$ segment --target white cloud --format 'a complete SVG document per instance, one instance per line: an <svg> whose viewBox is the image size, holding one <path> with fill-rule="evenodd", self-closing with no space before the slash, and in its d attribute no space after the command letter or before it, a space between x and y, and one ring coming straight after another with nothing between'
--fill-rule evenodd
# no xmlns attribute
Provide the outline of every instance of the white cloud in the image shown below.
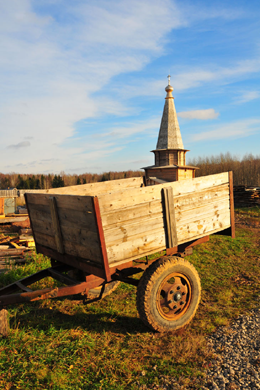
<svg viewBox="0 0 260 390"><path fill-rule="evenodd" d="M124 73L140 70L153 58L163 53L166 34L184 23L178 10L170 0L163 0L159 3L155 0L129 0L104 2L99 0L94 3L82 1L73 3L65 1L62 6L60 19L50 12L55 3L44 4L28 0L11 0L0 3L0 78L3 74L0 97L0 128L1 142L0 165L5 166L7 161L11 159L14 165L22 162L23 166L30 167L31 161L36 162L35 172L37 169L37 161L46 160L46 168L52 167L51 171L65 168L68 163L79 150L83 150L82 145L64 149L60 147L66 140L74 137L76 123L88 118L101 117L106 114L121 115L129 114L132 109L125 106L123 99L115 100L106 88L112 77ZM29 155L22 146L22 140L32 140ZM101 151L109 153L119 149L108 146ZM53 168L51 160L52 156L58 156L59 160ZM120 137L124 137L122 129L115 129ZM104 95L98 98L93 93L103 91ZM39 6L37 14L34 9L34 5ZM130 128L125 132L134 133ZM98 156L98 150L92 157ZM5 150L10 145L15 146Z"/></svg>
<svg viewBox="0 0 260 390"><path fill-rule="evenodd" d="M246 103L247 102L260 98L260 94L259 91L245 91L247 92L243 92L235 99L235 103L238 104Z"/></svg>
<svg viewBox="0 0 260 390"><path fill-rule="evenodd" d="M186 111L177 113L178 117L184 118L187 119L194 119L205 120L214 119L218 118L219 114L218 112L217 112L213 109L204 109L200 110Z"/></svg>
<svg viewBox="0 0 260 390"><path fill-rule="evenodd" d="M111 137L117 139L123 138L127 138L135 134L137 134L148 133L156 129L157 131L159 128L160 120L159 116L158 118L153 118L149 120L139 121L140 122L131 123L128 127L127 125L125 126L115 127L107 132L102 134L97 135L103 137Z"/></svg>
<svg viewBox="0 0 260 390"><path fill-rule="evenodd" d="M241 138L246 137L260 131L260 119L246 119L244 120L238 121L226 124L216 127L212 130L195 134L191 137L191 141L196 141L194 142L209 140L217 140L231 138Z"/></svg>
<svg viewBox="0 0 260 390"><path fill-rule="evenodd" d="M177 71L171 75L171 84L174 88L173 95L174 97L175 92L185 91L189 89L196 88L209 84L219 86L230 84L237 80L241 80L241 76L244 79L255 73L260 72L260 58L255 59L240 61L234 63L227 67L222 67L210 64L202 67L192 67L186 66L184 71ZM125 95L129 97L142 96L161 96L163 90L167 84L166 77L159 80L147 79L142 82L138 81L138 84L131 83L129 86L126 82L124 86ZM176 66L172 67L176 69Z"/></svg>

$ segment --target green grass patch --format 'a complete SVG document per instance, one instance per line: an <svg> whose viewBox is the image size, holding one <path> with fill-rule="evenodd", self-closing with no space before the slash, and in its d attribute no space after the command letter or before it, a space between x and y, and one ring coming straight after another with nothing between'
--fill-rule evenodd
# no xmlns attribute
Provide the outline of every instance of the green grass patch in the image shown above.
<svg viewBox="0 0 260 390"><path fill-rule="evenodd" d="M210 241L195 248L189 260L198 270L202 285L202 298L196 317L182 335L164 335L155 333L146 328L139 318L136 308L136 288L122 283L114 293L101 301L86 306L74 299L47 300L9 307L11 331L9 337L0 339L0 389L51 389L55 390L68 389L78 390L93 389L134 389L151 384L160 384L162 376L176 377L184 386L195 382L203 373L212 354L207 348L205 336L220 326L226 325L235 317L259 305L260 279L260 251L258 231L249 227L236 229L236 239L220 236L211 236ZM35 255L32 262L15 268L6 274L0 276L0 287L50 266L49 260L41 255ZM50 287L52 279L47 279L34 286L38 288ZM246 218L254 216L251 208L248 213L242 210Z"/></svg>

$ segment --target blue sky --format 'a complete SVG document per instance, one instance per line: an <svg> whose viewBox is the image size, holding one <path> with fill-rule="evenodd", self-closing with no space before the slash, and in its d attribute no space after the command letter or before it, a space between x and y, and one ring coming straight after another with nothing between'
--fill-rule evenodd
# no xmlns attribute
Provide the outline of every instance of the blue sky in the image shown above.
<svg viewBox="0 0 260 390"><path fill-rule="evenodd" d="M188 158L209 156L227 152L242 158L246 153L260 154L260 0L221 0L217 2L202 0L127 0L123 1L101 0L0 0L0 166L0 172L39 173L75 173L134 170L153 163L153 154L149 152L156 147L164 101L168 74L170 74L184 147L189 150Z"/></svg>

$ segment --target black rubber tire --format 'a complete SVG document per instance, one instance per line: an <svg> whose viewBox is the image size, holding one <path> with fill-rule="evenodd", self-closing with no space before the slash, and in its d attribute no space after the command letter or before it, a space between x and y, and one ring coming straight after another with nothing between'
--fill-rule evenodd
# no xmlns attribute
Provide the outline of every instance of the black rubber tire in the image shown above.
<svg viewBox="0 0 260 390"><path fill-rule="evenodd" d="M106 284L104 292L103 291L102 299L109 295L114 291L116 290L120 283L120 281L114 281L110 283L108 283ZM102 286L100 286L89 290L88 295L88 299L94 299L99 297L101 290Z"/></svg>
<svg viewBox="0 0 260 390"><path fill-rule="evenodd" d="M193 265L186 260L179 257L170 256L168 257L162 257L148 267L141 278L137 290L137 308L141 319L147 326L156 331L161 332L172 332L184 327L192 320L198 307L201 295L201 287L199 275ZM178 286L174 294L173 289L169 283L174 283L173 286ZM177 315L176 312L176 306L169 308L169 304L174 305L178 299L177 306ZM184 292L181 294L178 293L177 289ZM169 296L175 299L168 300ZM166 297L162 297L162 292ZM183 294L184 298L180 298ZM174 282L171 281L173 278Z"/></svg>

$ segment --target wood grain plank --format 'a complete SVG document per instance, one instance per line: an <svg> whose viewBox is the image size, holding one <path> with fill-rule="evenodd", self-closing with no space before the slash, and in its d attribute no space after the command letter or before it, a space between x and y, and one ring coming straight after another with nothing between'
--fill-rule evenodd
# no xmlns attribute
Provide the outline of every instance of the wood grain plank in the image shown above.
<svg viewBox="0 0 260 390"><path fill-rule="evenodd" d="M110 245L112 243L120 241L124 242L129 241L136 236L139 236L144 234L148 234L148 232L157 229L164 229L164 221L162 213L158 217L150 219L144 219L143 217L142 223L136 222L131 223L130 221L121 225L104 231L106 245Z"/></svg>
<svg viewBox="0 0 260 390"><path fill-rule="evenodd" d="M139 205L135 205L122 209L105 212L102 213L102 221L104 230L107 228L112 228L120 225L125 222L132 221L142 221L143 218L147 219L156 217L162 213L162 203L161 198L160 200L156 200L152 202L143 203Z"/></svg>
<svg viewBox="0 0 260 390"><path fill-rule="evenodd" d="M184 212L177 212L175 213L176 217L176 221L178 225L186 221L186 222L191 221L198 218L202 218L204 216L217 214L218 212L222 210L226 210L227 213L229 213L229 198L225 199L220 203L219 201L214 203L209 204L203 204L195 209L183 211Z"/></svg>
<svg viewBox="0 0 260 390"><path fill-rule="evenodd" d="M131 240L130 242L122 242L118 244L111 246L107 246L108 260L109 264L124 260L128 261L129 259L143 257L147 252L152 253L162 249L166 248L165 236L164 229L160 235L157 230L153 235L151 231L145 236Z"/></svg>
<svg viewBox="0 0 260 390"><path fill-rule="evenodd" d="M62 208L81 211L84 212L93 212L93 207L92 196L65 195L55 195L56 202L58 208ZM38 205L44 205L49 206L49 198L54 195L41 194L29 193L27 195L28 202L30 207L31 204Z"/></svg>
<svg viewBox="0 0 260 390"><path fill-rule="evenodd" d="M212 187L216 187L226 183L228 183L228 173L222 173L220 174L207 176L193 179L189 179L178 182L174 182L165 184L125 190L118 191L107 195L100 195L99 199L101 214L110 210L122 209L131 206L142 203L150 202L154 200L161 200L161 189L167 186L172 186L174 197L180 195L196 192Z"/></svg>
<svg viewBox="0 0 260 390"><path fill-rule="evenodd" d="M95 248L94 246L90 245L86 246L84 245L80 245L79 243L71 241L67 241L63 240L64 249L66 254L78 257L82 259L82 261L87 260L91 260L100 264L102 264L102 258L100 248L99 246ZM48 247L52 249L56 250L56 242L54 237L46 234L36 232L35 233L35 239L38 244Z"/></svg>
<svg viewBox="0 0 260 390"><path fill-rule="evenodd" d="M88 246L90 245L97 250L99 248L99 244L97 232L92 231L87 229L81 228L77 225L68 224L62 225L61 223L61 230L64 241L72 241L84 246ZM54 236L54 232L52 224L48 222L37 220L37 223L33 231L44 234L51 236Z"/></svg>
<svg viewBox="0 0 260 390"><path fill-rule="evenodd" d="M52 194L67 194L76 195L74 194L83 195L91 195L96 196L102 193L106 194L107 192L120 190L122 188L140 187L143 183L143 177L134 177L136 178L131 178L115 180L108 181L102 182L91 183L80 185L65 187L54 189L46 190L47 193Z"/></svg>
<svg viewBox="0 0 260 390"><path fill-rule="evenodd" d="M58 208L59 215L61 227L62 226L76 225L81 228L85 228L94 232L97 231L95 218L94 213L80 211L76 210L64 209ZM51 222L51 216L50 211L48 207L43 205L36 205L32 204L29 206L30 212L30 216L33 222L37 225L37 221Z"/></svg>
<svg viewBox="0 0 260 390"><path fill-rule="evenodd" d="M227 183L216 188L206 189L202 191L197 192L174 197L175 211L183 211L186 209L193 209L197 208L200 204L205 203L209 204L209 203L224 199L229 198L229 187Z"/></svg>
<svg viewBox="0 0 260 390"><path fill-rule="evenodd" d="M177 231L179 243L184 240L188 241L197 237L203 234L206 235L214 233L214 231L221 229L225 229L230 226L230 213L224 210L213 216L212 215L206 218L199 218L192 221L188 223L184 223L183 225L177 225Z"/></svg>

